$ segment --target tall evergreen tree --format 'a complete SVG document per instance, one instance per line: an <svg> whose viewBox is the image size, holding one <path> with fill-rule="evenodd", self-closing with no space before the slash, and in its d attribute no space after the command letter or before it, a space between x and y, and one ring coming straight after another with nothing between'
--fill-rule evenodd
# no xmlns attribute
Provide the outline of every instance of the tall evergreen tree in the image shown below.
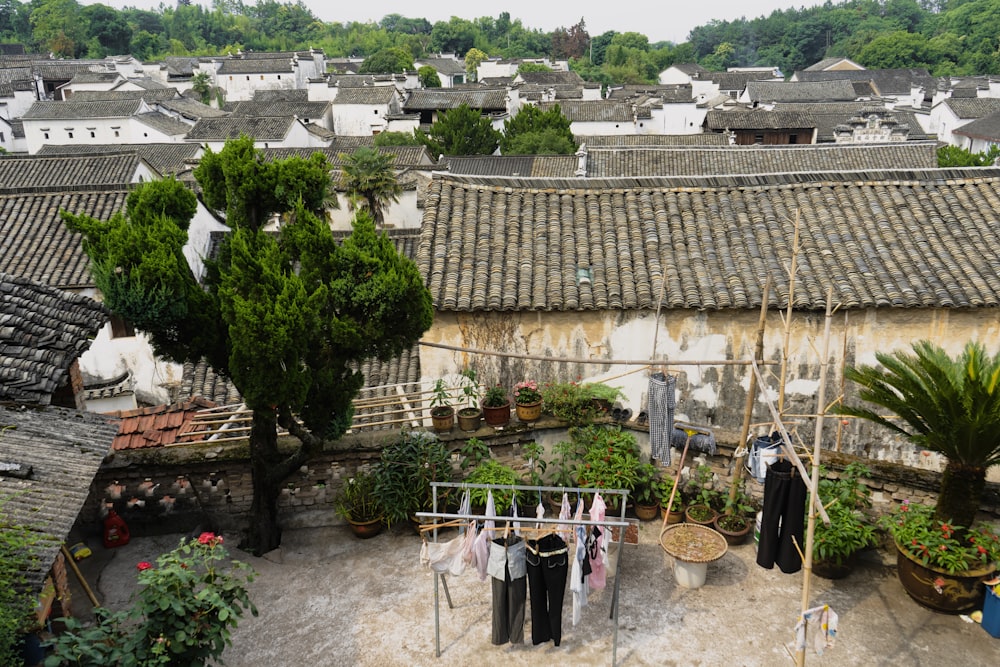
<svg viewBox="0 0 1000 667"><path fill-rule="evenodd" d="M500 133L493 128L491 122L478 111L470 108L464 103L457 108L444 111L430 129L427 135L423 135L423 140L436 158L439 154L449 155L488 155L493 153L499 145Z"/></svg>
<svg viewBox="0 0 1000 667"><path fill-rule="evenodd" d="M338 439L351 424L352 400L365 379L351 365L369 357L387 359L413 344L432 323L431 299L413 262L399 255L386 236L377 234L370 216L362 210L356 214L352 234L338 245L321 216L330 180L324 156L266 162L254 148L251 138L229 141L219 153L207 151L195 173L208 206L224 213L231 230L202 287L195 281L182 253L195 203L193 194L171 179L141 184L128 199L127 210L103 222L84 215L62 214L68 227L83 234L85 247L108 306L148 334L157 352L176 361L205 359L233 381L253 415L249 444L254 489L249 530L243 547L258 555L280 545L277 503L283 481L320 449L324 440ZM277 426L287 429L298 443L292 448L278 448ZM265 225L279 212L285 218L279 237L265 231Z"/></svg>

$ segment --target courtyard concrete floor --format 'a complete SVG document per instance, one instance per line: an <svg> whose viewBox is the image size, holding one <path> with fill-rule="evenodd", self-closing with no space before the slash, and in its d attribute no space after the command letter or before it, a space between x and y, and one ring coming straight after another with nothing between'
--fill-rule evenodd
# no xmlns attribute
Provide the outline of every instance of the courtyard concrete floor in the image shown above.
<svg viewBox="0 0 1000 667"><path fill-rule="evenodd" d="M530 610L526 613L525 644L491 645L491 588L471 570L448 581L454 608L449 609L442 589L440 597L440 657L435 656L433 575L419 564L420 537L404 526L365 541L353 537L345 525L285 531L281 549L261 559L229 546L231 555L250 564L259 574L250 591L261 615L242 619L223 658L230 667L312 666L479 665L529 666L566 665L610 665L615 654L618 665L681 666L762 666L794 664L784 647L791 644L801 603L803 577L757 567L753 542L735 547L709 567L705 586L690 591L675 584L671 560L659 544L659 520L641 524L638 545L626 545L619 561L620 601L617 650L614 654L614 623L609 616L613 577L604 591L592 592L579 625L572 626L569 596L564 607L562 646L530 644ZM964 617L939 614L919 606L906 595L895 577L894 556L871 550L848 578L835 581L812 577L811 605L827 604L840 616L836 644L819 656L812 648L812 631L806 665L1000 666L1000 641ZM96 537L86 539L95 554L79 564L103 605L114 609L126 605L134 589L136 563L174 548L182 535L133 538L129 545L105 551ZM85 616L89 604L81 589L74 593L73 612Z"/></svg>

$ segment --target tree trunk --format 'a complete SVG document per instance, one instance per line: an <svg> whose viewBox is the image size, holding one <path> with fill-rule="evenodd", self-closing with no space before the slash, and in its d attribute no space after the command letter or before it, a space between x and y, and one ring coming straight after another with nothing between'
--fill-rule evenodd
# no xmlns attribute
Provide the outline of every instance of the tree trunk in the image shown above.
<svg viewBox="0 0 1000 667"><path fill-rule="evenodd" d="M301 445L289 455L284 455L278 450L277 433L277 417L273 411L254 410L249 443L252 474L253 496L247 535L241 548L259 556L280 546L281 536L277 505L282 483L294 469L300 466L305 456Z"/></svg>
<svg viewBox="0 0 1000 667"><path fill-rule="evenodd" d="M979 466L972 466L949 460L942 477L939 497L936 507L935 515L937 519L966 528L971 526L978 511L985 487L986 468Z"/></svg>

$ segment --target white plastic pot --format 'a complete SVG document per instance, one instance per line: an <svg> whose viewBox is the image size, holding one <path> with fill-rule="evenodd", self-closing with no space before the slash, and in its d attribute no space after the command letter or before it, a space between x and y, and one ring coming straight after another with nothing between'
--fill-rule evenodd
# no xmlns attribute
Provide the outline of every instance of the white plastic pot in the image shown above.
<svg viewBox="0 0 1000 667"><path fill-rule="evenodd" d="M674 559L674 573L676 581L680 586L691 589L697 589L704 585L706 579L708 563L704 562L688 562L677 559Z"/></svg>

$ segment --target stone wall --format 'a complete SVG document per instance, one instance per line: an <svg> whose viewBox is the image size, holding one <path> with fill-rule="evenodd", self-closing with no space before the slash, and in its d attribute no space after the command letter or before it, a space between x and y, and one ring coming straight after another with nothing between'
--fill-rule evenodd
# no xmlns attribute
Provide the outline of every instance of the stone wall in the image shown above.
<svg viewBox="0 0 1000 667"><path fill-rule="evenodd" d="M101 466L79 520L83 531L98 533L107 507L112 505L136 535L213 531L238 532L245 528L252 500L252 483L246 442L226 445L206 444L117 452ZM342 522L334 511L333 498L343 483L360 467L376 462L386 437L383 433L348 435L331 450L319 455L287 479L279 501L280 521L284 527L295 528L331 525ZM874 513L883 513L902 500L934 503L941 473L879 460L861 458L873 471L873 478L866 483L873 489ZM502 432L483 426L475 435L489 444L496 458L520 471L528 465L521 455L521 445L536 440L548 449L566 437L564 424L546 415L532 426L516 424ZM727 490L734 474L734 439L717 431L718 453L713 456L691 452L684 468L705 464L713 470L719 490ZM460 478L458 451L470 435L456 429L439 437L451 448L456 480ZM822 453L824 467L833 475L859 456L826 450ZM1000 517L1000 484L989 482L981 509L990 514ZM649 453L648 429L634 425L640 448ZM749 494L761 500L764 486L746 476ZM676 449L664 474L673 478L681 455Z"/></svg>

